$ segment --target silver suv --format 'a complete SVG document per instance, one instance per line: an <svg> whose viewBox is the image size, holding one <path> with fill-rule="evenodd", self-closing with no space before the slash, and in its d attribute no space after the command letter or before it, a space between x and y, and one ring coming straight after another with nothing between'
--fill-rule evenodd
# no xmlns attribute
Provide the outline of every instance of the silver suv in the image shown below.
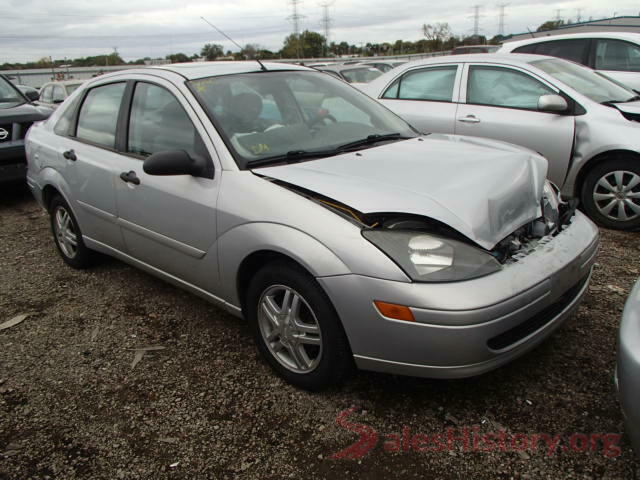
<svg viewBox="0 0 640 480"><path fill-rule="evenodd" d="M38 202L50 212L53 237L64 261L75 269L90 266L96 252L114 256L205 298L250 322L263 357L283 378L303 388L317 389L339 382L355 363L359 368L410 375L451 378L475 375L499 366L536 346L576 309L586 291L598 244L598 230L590 220L559 198L557 190L545 180L548 164L539 154L511 145L486 140L440 135L421 136L396 115L351 86L328 75L304 67L248 62L219 62L169 66L120 72L97 78L83 85L43 124L32 129L27 137L28 182Z"/></svg>

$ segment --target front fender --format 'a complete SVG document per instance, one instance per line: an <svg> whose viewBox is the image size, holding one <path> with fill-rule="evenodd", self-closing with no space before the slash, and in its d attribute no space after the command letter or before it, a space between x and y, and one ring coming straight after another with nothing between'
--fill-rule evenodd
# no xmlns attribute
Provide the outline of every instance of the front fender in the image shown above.
<svg viewBox="0 0 640 480"><path fill-rule="evenodd" d="M263 251L272 251L288 256L300 264L315 277L347 274L352 273L336 254L315 238L299 230L282 224L263 222L241 224L224 233L218 240L219 271L222 291L220 295L234 305L240 304L236 287L238 271L242 261L254 252Z"/></svg>

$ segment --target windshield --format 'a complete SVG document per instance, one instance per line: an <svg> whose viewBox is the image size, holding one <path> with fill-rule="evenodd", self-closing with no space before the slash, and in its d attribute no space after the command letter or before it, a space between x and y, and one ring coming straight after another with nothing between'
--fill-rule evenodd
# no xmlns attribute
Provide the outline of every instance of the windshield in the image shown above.
<svg viewBox="0 0 640 480"><path fill-rule="evenodd" d="M349 83L368 83L381 76L383 72L376 68L372 67L367 67L365 68L357 68L342 70L341 73L344 77Z"/></svg>
<svg viewBox="0 0 640 480"><path fill-rule="evenodd" d="M574 63L556 59L532 60L530 64L542 70L548 74L572 88L581 94L598 103L609 102L625 102L636 96L633 91L614 81L597 73L590 69Z"/></svg>
<svg viewBox="0 0 640 480"><path fill-rule="evenodd" d="M318 72L294 71L280 71L230 75L205 78L188 82L192 90L203 105L233 154L240 168L247 168L249 162L257 163L296 153L325 155L346 145L375 136L395 134L395 139L417 136L416 132L405 122L374 100L340 80Z"/></svg>
<svg viewBox="0 0 640 480"><path fill-rule="evenodd" d="M83 83L78 83L74 84L69 84L65 85L66 93L67 91L67 96L69 96Z"/></svg>
<svg viewBox="0 0 640 480"><path fill-rule="evenodd" d="M0 109L11 108L21 104L25 103L25 99L7 80L0 76Z"/></svg>

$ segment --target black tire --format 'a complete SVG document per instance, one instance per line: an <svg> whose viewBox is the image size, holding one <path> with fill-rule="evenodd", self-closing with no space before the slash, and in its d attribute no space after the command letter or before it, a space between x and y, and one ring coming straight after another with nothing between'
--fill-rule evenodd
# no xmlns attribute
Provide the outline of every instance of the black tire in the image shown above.
<svg viewBox="0 0 640 480"><path fill-rule="evenodd" d="M293 262L276 261L266 265L255 274L251 281L247 292L245 310L259 350L266 362L286 381L300 388L311 391L317 391L340 384L353 369L353 359L347 338L337 314L327 295L313 277ZM311 314L320 331L321 344L319 358L313 370L306 372L295 372L281 361L267 344L264 331L260 325L259 312L263 295L281 287L291 289L300 296L305 303L302 308L311 310ZM289 349L281 349L286 355ZM272 343L279 343L281 339Z"/></svg>
<svg viewBox="0 0 640 480"><path fill-rule="evenodd" d="M633 211L629 206L625 206L624 211L630 220L611 218L599 209L606 207L609 202L608 198L597 202L594 197L594 193L610 195L609 190L597 184L603 177L615 186L615 172L628 172L623 175L623 183L629 181L634 174L640 177L640 160L632 157L618 157L598 164L588 172L582 185L581 198L582 207L586 214L600 226L613 229L624 230L634 230L640 228L640 213L632 217ZM614 217L621 216L618 203L609 214ZM640 194L640 183L629 191L634 194ZM640 208L640 198L627 198ZM611 200L618 199L613 195Z"/></svg>
<svg viewBox="0 0 640 480"><path fill-rule="evenodd" d="M75 269L85 269L93 265L96 259L97 253L87 248L83 241L81 232L76 219L72 211L66 201L59 195L55 195L51 201L49 208L51 229L57 249L65 263ZM69 250L69 245L62 240L59 234L59 229L57 225L58 214L63 215L68 215L68 225L76 244L72 254Z"/></svg>

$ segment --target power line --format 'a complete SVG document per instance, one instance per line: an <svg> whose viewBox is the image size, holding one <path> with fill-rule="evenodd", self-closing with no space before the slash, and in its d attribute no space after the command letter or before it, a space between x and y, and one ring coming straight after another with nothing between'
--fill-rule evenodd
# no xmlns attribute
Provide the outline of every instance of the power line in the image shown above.
<svg viewBox="0 0 640 480"><path fill-rule="evenodd" d="M500 11L499 16L499 17L498 35L504 36L505 30L505 15L506 17L505 11L506 7L510 4L506 3L503 3L505 4L499 4L498 6Z"/></svg>
<svg viewBox="0 0 640 480"><path fill-rule="evenodd" d="M321 22L321 24L324 30L325 41L324 48L325 51L324 54L326 57L328 54L328 48L330 41L330 27L333 22L329 14L329 7L334 4L332 0L331 2L321 3L320 5L323 9L323 16Z"/></svg>
<svg viewBox="0 0 640 480"><path fill-rule="evenodd" d="M298 7L302 0L288 0L292 8L292 15L287 18L292 21L293 27L293 31L296 47L296 55L298 59L301 58L300 43L299 21L305 16L298 13Z"/></svg>

